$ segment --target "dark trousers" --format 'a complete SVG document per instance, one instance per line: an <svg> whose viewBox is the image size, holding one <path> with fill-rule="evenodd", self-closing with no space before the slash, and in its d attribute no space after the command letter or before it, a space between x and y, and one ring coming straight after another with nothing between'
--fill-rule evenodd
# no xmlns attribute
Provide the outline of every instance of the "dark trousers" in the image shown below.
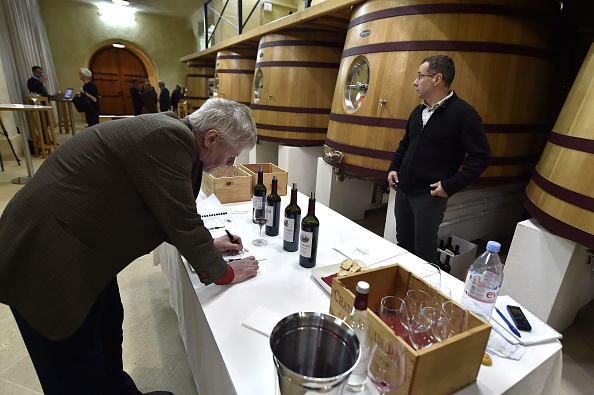
<svg viewBox="0 0 594 395"><path fill-rule="evenodd" d="M437 237L439 227L443 219L447 204L448 199L436 196L432 196L428 193L416 196L409 196L399 190L396 194L395 214L396 222L397 239L398 245L428 262L436 263Z"/></svg>
<svg viewBox="0 0 594 395"><path fill-rule="evenodd" d="M99 117L100 113L99 108L96 108L89 104L89 108L85 113L85 115L88 126L92 126L98 124L99 122Z"/></svg>
<svg viewBox="0 0 594 395"><path fill-rule="evenodd" d="M134 113L135 116L141 115L142 113L142 102L138 103L133 103Z"/></svg>
<svg viewBox="0 0 594 395"><path fill-rule="evenodd" d="M123 371L122 352L123 331L122 326L124 313L116 278L101 293L82 326L72 336L60 341L48 340L30 327L14 308L12 311L37 373L45 395L141 395L130 376Z"/></svg>

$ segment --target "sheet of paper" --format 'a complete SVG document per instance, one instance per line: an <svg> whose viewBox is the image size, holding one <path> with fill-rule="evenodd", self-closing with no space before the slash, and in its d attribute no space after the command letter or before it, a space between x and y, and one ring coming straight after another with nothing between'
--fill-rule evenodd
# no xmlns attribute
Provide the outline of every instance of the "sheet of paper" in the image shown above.
<svg viewBox="0 0 594 395"><path fill-rule="evenodd" d="M368 237L337 245L332 248L351 259L360 260L368 266L371 266L375 264L398 255L406 251L385 239L377 237Z"/></svg>
<svg viewBox="0 0 594 395"><path fill-rule="evenodd" d="M261 306L259 306L242 322L242 326L246 327L264 335L269 337L276 324L284 317L280 314L272 311L268 309Z"/></svg>
<svg viewBox="0 0 594 395"><path fill-rule="evenodd" d="M487 346L487 351L495 354L500 357L515 360L519 360L523 356L526 351L525 347L521 345L517 344L511 344L496 331L492 330L490 334Z"/></svg>
<svg viewBox="0 0 594 395"><path fill-rule="evenodd" d="M233 221L232 217L228 213L218 199L215 194L212 194L204 200L197 201L197 212L200 214L206 228L211 231L218 230L223 230L228 227Z"/></svg>

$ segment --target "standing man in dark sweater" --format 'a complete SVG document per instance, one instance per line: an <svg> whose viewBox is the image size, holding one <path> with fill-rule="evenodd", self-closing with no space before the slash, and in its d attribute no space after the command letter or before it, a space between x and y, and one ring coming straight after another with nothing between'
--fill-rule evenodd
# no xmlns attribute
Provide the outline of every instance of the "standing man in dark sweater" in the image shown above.
<svg viewBox="0 0 594 395"><path fill-rule="evenodd" d="M141 96L140 85L138 78L131 78L132 85L130 89L130 93L132 100L134 115L137 116L142 114L143 101Z"/></svg>
<svg viewBox="0 0 594 395"><path fill-rule="evenodd" d="M397 237L398 244L410 252L429 262L436 262L437 234L445 213L448 197L464 189L486 169L491 159L490 147L482 123L482 119L473 107L458 97L450 88L455 75L455 68L452 59L444 55L436 55L424 59L418 70L418 76L413 82L419 98L423 99L423 103L412 111L406 126L406 132L397 149L388 170L388 181L391 187L397 191L395 209Z"/></svg>
<svg viewBox="0 0 594 395"><path fill-rule="evenodd" d="M158 85L160 89L159 100L160 113L161 112L163 112L170 111L171 107L171 102L169 90L165 87L165 83L162 81L158 81Z"/></svg>

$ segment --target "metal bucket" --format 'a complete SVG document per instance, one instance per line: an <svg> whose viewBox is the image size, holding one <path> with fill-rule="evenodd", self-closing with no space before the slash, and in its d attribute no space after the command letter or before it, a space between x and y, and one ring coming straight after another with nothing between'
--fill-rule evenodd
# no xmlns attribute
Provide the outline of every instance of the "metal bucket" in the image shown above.
<svg viewBox="0 0 594 395"><path fill-rule="evenodd" d="M341 320L331 315L313 312L303 312L290 315L281 320L273 329L270 339L270 344L279 380L280 394L285 395L301 395L318 393L325 394L342 394L349 376L359 360L360 352L360 346L355 332Z"/></svg>

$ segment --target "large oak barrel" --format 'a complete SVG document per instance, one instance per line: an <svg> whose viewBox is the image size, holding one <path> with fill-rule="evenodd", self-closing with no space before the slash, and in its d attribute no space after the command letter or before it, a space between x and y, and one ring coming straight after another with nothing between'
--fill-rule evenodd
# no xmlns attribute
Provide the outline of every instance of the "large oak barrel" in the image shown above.
<svg viewBox="0 0 594 395"><path fill-rule="evenodd" d="M188 110L190 113L199 108L209 97L209 79L214 78L215 65L213 61L207 60L189 60L186 65L186 76L185 85L186 91L184 99L188 101Z"/></svg>
<svg viewBox="0 0 594 395"><path fill-rule="evenodd" d="M594 104L594 45L590 49L554 126L539 162L526 189L525 206L530 213L554 233L590 248L594 249L594 171L594 119L592 112Z"/></svg>
<svg viewBox="0 0 594 395"><path fill-rule="evenodd" d="M296 28L265 35L261 39L259 43L251 107L257 126L259 139L295 146L320 146L324 144L328 125L328 121L344 40L344 33L340 33L311 28Z"/></svg>
<svg viewBox="0 0 594 395"><path fill-rule="evenodd" d="M251 98L254 72L257 52L256 48L250 49L233 49L222 50L217 53L213 96L236 101L249 106Z"/></svg>
<svg viewBox="0 0 594 395"><path fill-rule="evenodd" d="M551 26L557 8L553 2L497 0L450 0L446 2L431 0L368 1L353 9L335 89L325 150L327 157L333 149L343 154L342 162L327 160L345 171L367 177L384 179L393 154L404 134L407 120L414 107L420 104L413 84L421 61L431 55L444 54L453 58L456 68L456 77L452 85L458 96L474 106L482 118L493 153L493 161L477 182L492 184L506 184L528 180L546 141L548 88L552 79L554 38ZM353 84L351 66L368 61L368 86ZM359 95L348 103L349 91L347 81L352 89L359 89Z"/></svg>

